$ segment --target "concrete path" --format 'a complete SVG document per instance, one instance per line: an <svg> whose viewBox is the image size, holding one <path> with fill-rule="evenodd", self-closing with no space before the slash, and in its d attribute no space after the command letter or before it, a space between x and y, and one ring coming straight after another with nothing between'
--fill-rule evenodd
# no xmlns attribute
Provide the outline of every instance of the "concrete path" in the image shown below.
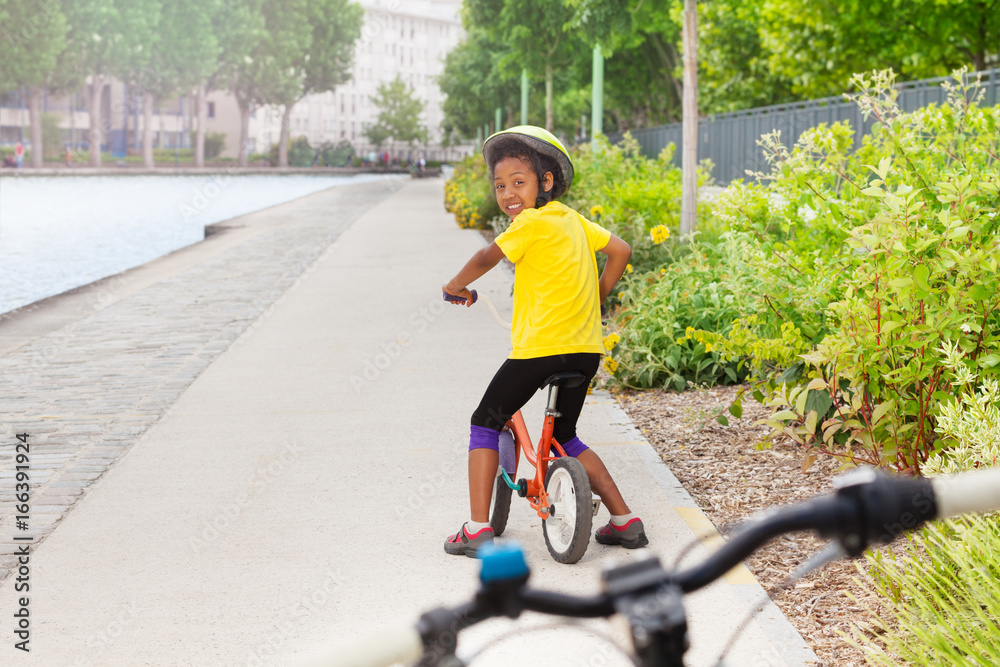
<svg viewBox="0 0 1000 667"><path fill-rule="evenodd" d="M0 482L4 491L0 535L8 555L30 546L30 655L16 649L13 616L22 607L15 587L23 574L11 555L1 563L12 570L0 589L0 664L81 665L284 665L332 650L388 624L411 621L429 607L460 602L476 589L477 561L445 556L440 543L467 518L466 452L469 414L509 349L509 334L488 307L444 308L439 288L483 242L477 232L459 230L442 208L442 181L425 179L340 187L233 221L232 230L141 269L0 321ZM596 391L581 417L580 435L600 453L647 527L652 550L667 563L702 530L704 517L610 396ZM759 610L730 656L732 665L798 665L814 658L746 570L738 569L720 583L689 598L690 665L712 665L722 643L751 609ZM562 567L548 558L538 519L516 497L506 536L525 545L535 586L582 594L596 592L602 561L642 556L592 544L580 564ZM529 655L542 665L626 664L595 631L616 632L605 623L530 635L492 646L475 665L501 665ZM30 433L32 499L28 531L17 531L13 503L15 433ZM510 316L511 276L498 268L475 286L496 305L501 320ZM496 620L471 630L460 640L464 651L484 646L514 625ZM525 409L529 430L538 434L541 394ZM551 620L525 614L516 626L534 627Z"/></svg>

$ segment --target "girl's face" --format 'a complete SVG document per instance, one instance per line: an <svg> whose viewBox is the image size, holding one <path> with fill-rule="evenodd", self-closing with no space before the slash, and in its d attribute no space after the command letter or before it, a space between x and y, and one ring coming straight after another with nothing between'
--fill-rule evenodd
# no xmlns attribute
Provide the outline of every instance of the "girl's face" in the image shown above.
<svg viewBox="0 0 1000 667"><path fill-rule="evenodd" d="M494 168L494 185L496 200L502 211L512 219L525 209L535 207L539 192L539 180L531 165L522 159L514 157L508 157L499 161ZM543 191L548 192L553 188L553 176L551 172L545 172L541 185Z"/></svg>

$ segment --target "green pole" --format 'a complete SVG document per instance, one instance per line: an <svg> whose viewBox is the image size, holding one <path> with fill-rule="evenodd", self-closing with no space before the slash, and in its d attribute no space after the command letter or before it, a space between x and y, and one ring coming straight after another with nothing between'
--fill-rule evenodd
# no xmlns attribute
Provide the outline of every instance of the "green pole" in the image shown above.
<svg viewBox="0 0 1000 667"><path fill-rule="evenodd" d="M484 142L490 135L490 129L489 124L488 122L484 124Z"/></svg>
<svg viewBox="0 0 1000 667"><path fill-rule="evenodd" d="M481 147L483 143L482 128L477 128L476 133L476 143L477 151Z"/></svg>
<svg viewBox="0 0 1000 667"><path fill-rule="evenodd" d="M521 125L528 125L528 76L526 68L523 68L521 78L521 100L520 119Z"/></svg>
<svg viewBox="0 0 1000 667"><path fill-rule="evenodd" d="M495 131L500 131L502 123L502 110L500 106L495 109Z"/></svg>
<svg viewBox="0 0 1000 667"><path fill-rule="evenodd" d="M591 125L592 148L596 150L597 144L597 138L599 134L603 134L603 81L604 59L602 54L600 45L599 44L594 47L593 55L592 76L592 102Z"/></svg>

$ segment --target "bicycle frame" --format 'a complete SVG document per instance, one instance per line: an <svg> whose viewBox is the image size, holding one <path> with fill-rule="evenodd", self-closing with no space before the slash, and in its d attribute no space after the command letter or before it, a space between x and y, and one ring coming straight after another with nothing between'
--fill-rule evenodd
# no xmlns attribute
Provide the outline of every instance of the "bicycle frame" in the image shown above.
<svg viewBox="0 0 1000 667"><path fill-rule="evenodd" d="M515 450L515 472L522 448L528 461L534 467L535 475L533 479L526 480L526 495L530 505L543 520L548 518L550 513L548 495L544 487L544 483L550 462L567 455L564 449L553 437L555 419L561 415L555 409L559 386L550 385L542 432L537 448L532 447L531 440L523 416L520 411L514 414L506 426L514 436ZM553 446L559 456L550 456Z"/></svg>

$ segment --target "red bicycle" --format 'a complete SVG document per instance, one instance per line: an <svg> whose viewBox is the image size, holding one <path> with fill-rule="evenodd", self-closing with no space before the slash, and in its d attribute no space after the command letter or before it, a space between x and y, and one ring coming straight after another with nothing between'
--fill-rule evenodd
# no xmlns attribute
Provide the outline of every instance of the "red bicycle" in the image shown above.
<svg viewBox="0 0 1000 667"><path fill-rule="evenodd" d="M561 416L556 407L560 387L577 387L588 380L580 371L554 374L542 383L541 388L549 388L541 435L537 447L533 445L521 411L516 412L507 423L500 435L499 448L500 458L490 504L490 523L496 537L506 530L512 496L515 491L528 502L542 520L544 538L550 555L558 562L566 564L576 563L583 557L589 544L593 518L599 509L600 500L593 496L589 479L583 464L568 455L553 436L555 419ZM534 471L533 477L514 481L522 452ZM465 303L465 299L444 293L445 300ZM479 295L473 289L473 304Z"/></svg>

